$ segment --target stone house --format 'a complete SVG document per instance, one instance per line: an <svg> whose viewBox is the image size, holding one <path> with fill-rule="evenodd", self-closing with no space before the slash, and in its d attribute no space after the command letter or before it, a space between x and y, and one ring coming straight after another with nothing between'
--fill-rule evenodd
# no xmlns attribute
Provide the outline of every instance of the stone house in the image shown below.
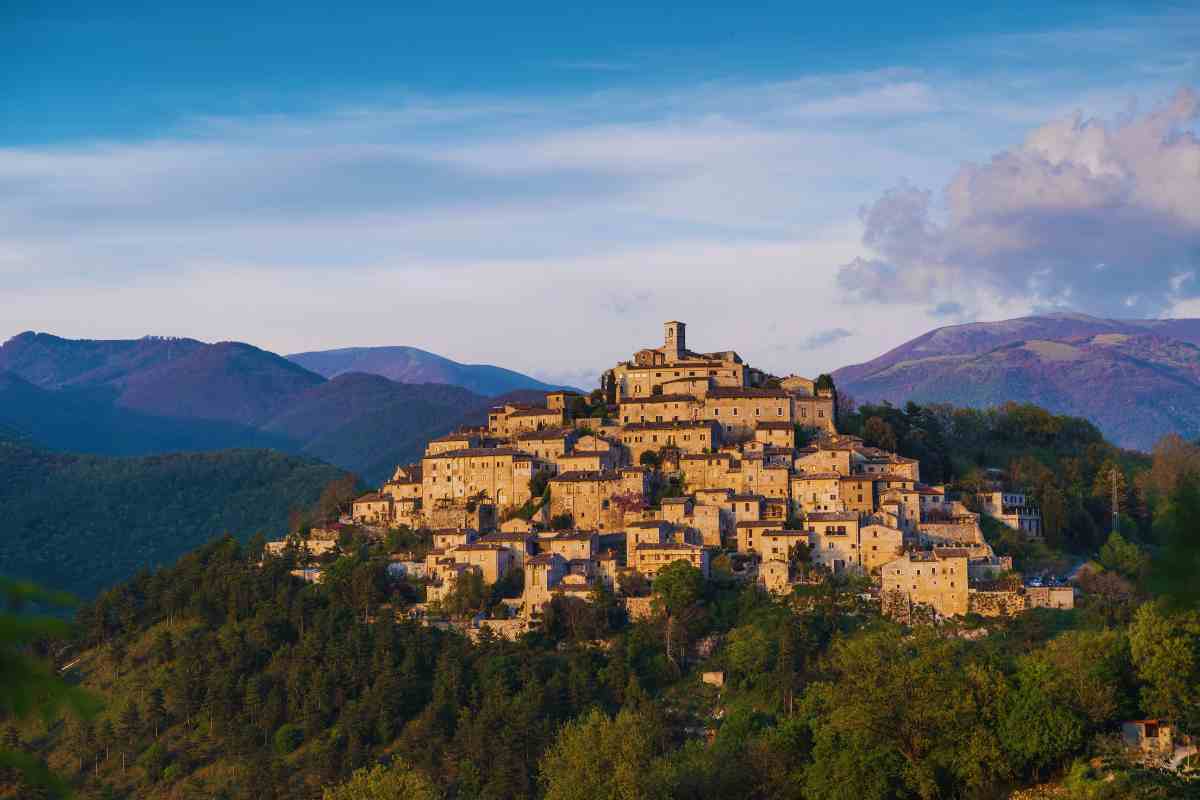
<svg viewBox="0 0 1200 800"><path fill-rule="evenodd" d="M847 571L863 572L862 554L860 546L860 521L858 513L816 512L805 515L804 521L809 537L812 563L826 567L835 574Z"/></svg>
<svg viewBox="0 0 1200 800"><path fill-rule="evenodd" d="M432 530L432 544L435 549L444 550L449 550L456 547L473 543L477 540L479 534L476 530L468 528L450 528Z"/></svg>
<svg viewBox="0 0 1200 800"><path fill-rule="evenodd" d="M694 421L633 423L623 426L620 442L628 452L631 463L638 464L642 455L646 452L658 452L665 448L675 449L684 454L701 454L710 452L717 444L719 435L717 426L710 422L695 420Z"/></svg>
<svg viewBox="0 0 1200 800"><path fill-rule="evenodd" d="M919 551L909 553L884 565L882 569L882 594L887 595L894 593L905 600L908 605L921 604L929 606L941 616L965 615L969 608L968 575L967 556L944 552L940 554Z"/></svg>
<svg viewBox="0 0 1200 800"><path fill-rule="evenodd" d="M625 468L615 471L561 473L550 480L550 512L551 517L566 514L571 515L575 527L608 531L619 530L624 522L624 510L619 502L613 502L616 497L645 496L648 488L646 471L638 468Z"/></svg>
<svg viewBox="0 0 1200 800"><path fill-rule="evenodd" d="M448 553L458 565L469 565L479 570L485 584L494 584L515 566L512 551L504 545L489 543L474 543L455 547Z"/></svg>
<svg viewBox="0 0 1200 800"><path fill-rule="evenodd" d="M842 475L835 472L818 473L811 472L792 475L790 479L790 491L793 515L800 516L806 513L835 512L843 510L841 499Z"/></svg>
<svg viewBox="0 0 1200 800"><path fill-rule="evenodd" d="M810 534L805 531L778 529L766 529L758 532L756 546L759 553L764 563L775 561L788 562L793 548L799 544L810 545Z"/></svg>
<svg viewBox="0 0 1200 800"><path fill-rule="evenodd" d="M710 574L711 549L702 545L674 542L663 542L659 543L643 542L632 546L630 551L632 558L631 566L645 577L652 578L664 567L676 561L683 560L700 570L706 580Z"/></svg>
<svg viewBox="0 0 1200 800"><path fill-rule="evenodd" d="M424 453L426 455L436 455L451 451L477 448L482 446L483 438L479 433L467 431L458 431L432 439L427 443Z"/></svg>
<svg viewBox="0 0 1200 800"><path fill-rule="evenodd" d="M723 441L753 440L756 424L766 421L792 423L792 407L791 396L785 391L777 389L745 387L714 387L705 395L702 417L720 425Z"/></svg>
<svg viewBox="0 0 1200 800"><path fill-rule="evenodd" d="M754 431L754 440L764 445L789 449L795 446L795 430L792 422L763 420L756 423Z"/></svg>
<svg viewBox="0 0 1200 800"><path fill-rule="evenodd" d="M509 532L502 531L485 535L479 539L479 543L501 546L506 548L510 551L514 568L523 569L526 561L535 554L536 537L532 533L519 531Z"/></svg>
<svg viewBox="0 0 1200 800"><path fill-rule="evenodd" d="M423 507L433 509L437 500L465 500L482 495L499 507L519 506L530 499L529 483L536 470L546 464L527 453L511 448L474 448L449 451L426 457L422 460L423 490Z"/></svg>
<svg viewBox="0 0 1200 800"><path fill-rule="evenodd" d="M738 552L747 554L752 553L758 553L762 535L770 531L780 531L784 529L784 520L764 520L752 521L748 520L735 523L735 527L737 547Z"/></svg>
<svg viewBox="0 0 1200 800"><path fill-rule="evenodd" d="M390 524L392 517L392 498L374 491L361 496L352 502L352 517L356 523L368 525L385 525Z"/></svg>
<svg viewBox="0 0 1200 800"><path fill-rule="evenodd" d="M869 574L874 574L886 564L894 560L902 554L904 543L904 532L893 527L876 522L871 522L860 527L858 548L862 568Z"/></svg>
<svg viewBox="0 0 1200 800"><path fill-rule="evenodd" d="M568 561L579 560L591 560L598 552L598 534L594 531L573 530L575 531L566 531L539 539L537 544L542 552L556 553Z"/></svg>

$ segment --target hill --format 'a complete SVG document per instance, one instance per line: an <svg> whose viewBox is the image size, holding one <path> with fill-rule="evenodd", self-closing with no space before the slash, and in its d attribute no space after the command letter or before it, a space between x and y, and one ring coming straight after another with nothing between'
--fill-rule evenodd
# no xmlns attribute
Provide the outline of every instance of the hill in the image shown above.
<svg viewBox="0 0 1200 800"><path fill-rule="evenodd" d="M433 383L456 385L485 396L497 395L521 389L534 389L547 391L558 388L517 372L490 365L475 365L463 364L417 348L400 346L386 347L358 347L290 354L286 358L329 379L352 371L379 375L401 383Z"/></svg>
<svg viewBox="0 0 1200 800"><path fill-rule="evenodd" d="M902 404L908 401L982 407L1008 401L1034 403L1056 413L1089 418L1119 445L1148 450L1159 437L1173 431L1191 439L1200 433L1200 320L1110 320L1072 314L1056 314L990 323L974 323L937 329L902 345L867 363L842 368L833 374L839 388L861 402Z"/></svg>
<svg viewBox="0 0 1200 800"><path fill-rule="evenodd" d="M127 458L53 452L0 432L0 508L4 509L0 542L0 574L27 578L87 597L145 567L172 562L182 554L227 531L244 537L260 531L276 534L285 529L290 510L313 505L325 485L342 474L340 470L314 460L262 450L242 450Z"/></svg>
<svg viewBox="0 0 1200 800"><path fill-rule="evenodd" d="M377 482L387 476L397 463L420 457L424 440L466 423L480 424L490 402L485 396L444 380L451 372L425 373L440 380L401 383L375 374L343 372L329 380L285 358L244 343L228 342L209 344L190 339L72 340L46 334L22 333L0 346L0 424L18 430L48 447L65 451L113 455L137 455L236 448L267 448L316 457ZM496 367L467 367L442 359L478 386L503 388L493 394L529 399L538 382Z"/></svg>
<svg viewBox="0 0 1200 800"><path fill-rule="evenodd" d="M207 344L193 340L149 337L136 340L69 340L47 334L25 332L0 345L0 371L7 371L45 390L87 390L119 407L149 415L181 419L213 420L251 426L281 410L292 396L324 381L321 377L279 356L244 343L226 342Z"/></svg>
<svg viewBox="0 0 1200 800"><path fill-rule="evenodd" d="M283 411L263 426L264 432L298 444L298 452L340 465L375 483L389 476L396 465L420 459L426 440L448 432L476 415L483 419L489 400L460 387L441 384L402 384L377 375L348 372L302 393Z"/></svg>

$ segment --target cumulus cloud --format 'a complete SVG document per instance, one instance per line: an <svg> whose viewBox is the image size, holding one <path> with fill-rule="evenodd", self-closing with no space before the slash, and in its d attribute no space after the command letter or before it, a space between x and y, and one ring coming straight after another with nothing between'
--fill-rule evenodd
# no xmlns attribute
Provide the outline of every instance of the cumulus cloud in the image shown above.
<svg viewBox="0 0 1200 800"><path fill-rule="evenodd" d="M1166 103L1143 114L1131 113L1110 121L1074 117L1053 121L1033 131L1020 147L996 154L988 163L962 165L943 190L944 209L935 209L931 192L903 182L862 210L863 242L873 253L845 263L838 272L838 285L852 297L865 301L942 304L979 296L1026 300L1032 305L1078 308L1121 316L1158 314L1180 300L1200 296L1200 285L1184 277L1200 268L1200 142L1191 127L1200 116L1200 100L1194 91L1184 89Z"/></svg>

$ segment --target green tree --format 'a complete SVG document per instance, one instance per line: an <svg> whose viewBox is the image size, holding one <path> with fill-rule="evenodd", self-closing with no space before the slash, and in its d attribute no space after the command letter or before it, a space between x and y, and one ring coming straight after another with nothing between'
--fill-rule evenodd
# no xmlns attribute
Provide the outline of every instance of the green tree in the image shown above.
<svg viewBox="0 0 1200 800"><path fill-rule="evenodd" d="M1148 581L1150 588L1165 599L1173 608L1200 610L1200 543L1197 523L1200 518L1200 479L1191 473L1186 473L1176 481L1165 505L1155 518L1153 527L1155 539L1161 544L1160 551L1152 562Z"/></svg>
<svg viewBox="0 0 1200 800"><path fill-rule="evenodd" d="M74 603L68 596L43 590L30 583L0 579L0 592L5 602L5 610L0 611L0 712L10 719L23 720L36 715L48 723L66 710L83 719L92 718L99 708L99 701L91 694L62 680L53 666L32 655L31 644L42 640L67 638L70 627L57 618L25 613L25 608L32 603L65 606ZM43 762L6 743L0 749L0 766L19 772L27 784L49 791L65 794L65 784L48 770Z"/></svg>
<svg viewBox="0 0 1200 800"><path fill-rule="evenodd" d="M653 583L656 604L664 611L666 657L679 669L676 649L683 650L686 646L687 625L697 613L704 588L703 574L687 561L677 560L662 568L655 577Z"/></svg>
<svg viewBox="0 0 1200 800"><path fill-rule="evenodd" d="M893 452L897 450L897 438L894 430L886 421L877 416L872 416L865 422L863 433L864 443L870 446Z"/></svg>
<svg viewBox="0 0 1200 800"><path fill-rule="evenodd" d="M1112 570L1137 581L1142 575L1149 564L1149 559L1136 544L1127 540L1118 531L1113 531L1100 551L1099 556L1100 563L1106 568Z"/></svg>
<svg viewBox="0 0 1200 800"><path fill-rule="evenodd" d="M1017 689L1009 695L1004 715L1001 720L1000 733L1006 750L1037 773L1060 762L1080 749L1084 741L1085 726L1083 720L1069 709L1056 702L1046 686L1055 678L1053 668L1044 662L1030 661L1019 672Z"/></svg>
<svg viewBox="0 0 1200 800"><path fill-rule="evenodd" d="M1200 733L1200 611L1171 611L1159 604L1146 603L1137 610L1129 630L1130 648L1134 666L1143 685L1141 696L1142 710L1149 715L1160 716L1176 720L1187 733Z"/></svg>
<svg viewBox="0 0 1200 800"><path fill-rule="evenodd" d="M156 686L148 693L147 710L147 721L153 731L154 738L158 739L161 728L167 724L168 717L165 705L165 697L162 688Z"/></svg>
<svg viewBox="0 0 1200 800"><path fill-rule="evenodd" d="M657 795L652 782L651 765L654 758L662 752L662 732L653 716L625 707L613 719L596 709L564 726L541 760L541 778L546 800L641 800Z"/></svg>
<svg viewBox="0 0 1200 800"><path fill-rule="evenodd" d="M323 800L439 800L443 795L433 782L421 772L402 761L397 760L388 765L377 764L370 768L359 768L346 782L324 789Z"/></svg>

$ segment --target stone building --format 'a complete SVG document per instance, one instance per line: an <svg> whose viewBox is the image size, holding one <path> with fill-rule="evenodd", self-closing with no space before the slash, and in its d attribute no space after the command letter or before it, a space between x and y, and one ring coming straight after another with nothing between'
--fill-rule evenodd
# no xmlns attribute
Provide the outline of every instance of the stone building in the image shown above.
<svg viewBox="0 0 1200 800"><path fill-rule="evenodd" d="M389 496L375 492L370 492L354 500L352 504L352 517L356 523L368 525L385 525L390 523L392 518L392 500Z"/></svg>
<svg viewBox="0 0 1200 800"><path fill-rule="evenodd" d="M530 498L529 483L536 469L546 465L530 454L511 448L474 448L450 451L424 457L422 461L422 500L424 508L433 508L437 500L463 500L483 496L500 508L520 505Z"/></svg>
<svg viewBox="0 0 1200 800"><path fill-rule="evenodd" d="M920 604L928 606L941 616L951 616L967 614L969 605L968 578L968 557L966 553L956 553L952 551L935 552L912 552L886 564L882 569L882 581L881 590L884 596L894 594L909 605Z"/></svg>
<svg viewBox="0 0 1200 800"><path fill-rule="evenodd" d="M707 453L714 449L719 442L718 427L714 423L697 420L675 422L657 422L631 423L624 426L619 439L629 454L630 463L639 464L642 454L649 452L657 453L665 448L673 449L685 454L698 454Z"/></svg>
<svg viewBox="0 0 1200 800"><path fill-rule="evenodd" d="M710 574L711 549L703 545L674 542L657 543L647 542L634 545L631 550L631 566L645 577L652 578L664 567L676 561L683 560L700 570L706 580Z"/></svg>
<svg viewBox="0 0 1200 800"><path fill-rule="evenodd" d="M552 517L565 514L570 515L575 527L601 530L620 530L624 520L624 509L619 499L623 497L644 497L647 491L647 472L639 468L624 468L616 471L600 472L576 472L560 474L550 480L550 507L549 512Z"/></svg>

